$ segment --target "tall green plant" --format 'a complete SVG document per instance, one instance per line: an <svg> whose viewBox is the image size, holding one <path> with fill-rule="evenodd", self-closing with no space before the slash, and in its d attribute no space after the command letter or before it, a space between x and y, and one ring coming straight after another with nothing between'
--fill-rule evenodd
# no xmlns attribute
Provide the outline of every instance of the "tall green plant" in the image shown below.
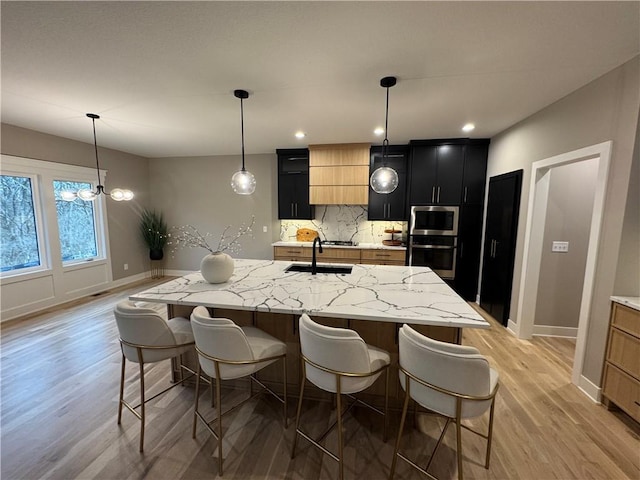
<svg viewBox="0 0 640 480"><path fill-rule="evenodd" d="M168 235L168 228L166 222L164 221L162 213L159 213L154 210L144 210L141 215L140 228L140 232L143 239L149 250L162 250L166 244Z"/></svg>

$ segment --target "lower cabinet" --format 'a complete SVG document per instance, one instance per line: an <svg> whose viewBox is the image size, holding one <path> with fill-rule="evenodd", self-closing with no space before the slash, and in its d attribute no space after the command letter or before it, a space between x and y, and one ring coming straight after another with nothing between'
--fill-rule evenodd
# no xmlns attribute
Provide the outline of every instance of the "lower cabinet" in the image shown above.
<svg viewBox="0 0 640 480"><path fill-rule="evenodd" d="M392 265L405 265L406 249L370 249L348 248L324 248L322 253L316 252L318 262L325 263L371 264ZM293 261L307 262L311 261L312 255L312 250L311 246L307 247L295 246L290 247L286 246L274 246L274 260Z"/></svg>
<svg viewBox="0 0 640 480"><path fill-rule="evenodd" d="M640 311L615 302L612 305L607 351L602 383L605 403L610 409L614 404L640 423Z"/></svg>

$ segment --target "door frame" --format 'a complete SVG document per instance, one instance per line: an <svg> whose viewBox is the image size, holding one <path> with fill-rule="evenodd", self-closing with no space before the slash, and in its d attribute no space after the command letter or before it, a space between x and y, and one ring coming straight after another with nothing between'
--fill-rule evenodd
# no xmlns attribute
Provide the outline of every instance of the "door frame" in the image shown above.
<svg viewBox="0 0 640 480"><path fill-rule="evenodd" d="M514 330L520 339L530 339L533 335L543 241L550 181L550 173L553 168L596 158L598 159L598 168L591 221L585 272L579 316L578 330L572 375L572 382L580 387L588 329L590 319L599 243L604 212L604 206L612 146L612 140L544 159L532 164L526 228L524 241L523 268L517 305L517 326Z"/></svg>

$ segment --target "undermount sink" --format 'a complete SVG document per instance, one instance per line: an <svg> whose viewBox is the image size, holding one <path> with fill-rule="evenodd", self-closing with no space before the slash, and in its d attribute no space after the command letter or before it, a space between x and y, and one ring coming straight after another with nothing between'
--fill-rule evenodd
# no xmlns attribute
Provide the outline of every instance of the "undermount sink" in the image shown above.
<svg viewBox="0 0 640 480"><path fill-rule="evenodd" d="M349 266L339 266L321 265L317 265L316 270L317 273L347 274L351 273L353 267ZM285 272L312 272L312 264L293 264L285 269Z"/></svg>

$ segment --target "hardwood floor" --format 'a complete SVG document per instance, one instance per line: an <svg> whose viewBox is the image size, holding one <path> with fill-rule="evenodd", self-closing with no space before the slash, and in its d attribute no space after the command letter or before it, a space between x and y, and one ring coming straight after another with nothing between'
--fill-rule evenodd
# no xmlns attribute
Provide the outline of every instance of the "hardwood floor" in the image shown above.
<svg viewBox="0 0 640 480"><path fill-rule="evenodd" d="M116 422L120 359L120 350L112 310L116 302L144 288L140 285L108 293L2 327L1 372L1 479L200 479L217 478L216 441L200 426L195 440L191 438L193 388L178 387L148 405L144 454L138 452L139 422L125 410L120 427ZM497 397L491 469L483 469L484 441L469 432L463 432L465 478L491 479L640 479L640 427L627 418L593 403L570 382L574 342L562 339L535 338L531 341L517 340L491 319L492 329L484 331L465 330L462 343L476 346L500 373L501 385ZM314 479L337 478L337 464L302 440L295 459L289 459L294 430L293 422L283 431L280 405L266 396L248 403L224 420L225 479ZM358 408L345 424L346 478L375 480L387 478L400 414L392 413L389 442L382 443L382 418ZM406 427L402 449L411 457L426 461L426 447L434 446L438 419L423 414L418 417L418 430ZM456 478L455 431L451 428L429 472L441 479ZM305 429L319 433L332 422L335 414L330 404L310 401L304 404L303 419ZM146 366L147 391L157 391L169 381L169 363ZM128 365L126 395L137 396L137 368ZM408 480L425 478L400 461L395 478ZM228 389L223 392L223 405L229 405L247 392ZM337 450L336 435L328 436L328 447ZM295 397L289 397L291 421L295 413ZM486 428L486 417L472 423L480 429Z"/></svg>

